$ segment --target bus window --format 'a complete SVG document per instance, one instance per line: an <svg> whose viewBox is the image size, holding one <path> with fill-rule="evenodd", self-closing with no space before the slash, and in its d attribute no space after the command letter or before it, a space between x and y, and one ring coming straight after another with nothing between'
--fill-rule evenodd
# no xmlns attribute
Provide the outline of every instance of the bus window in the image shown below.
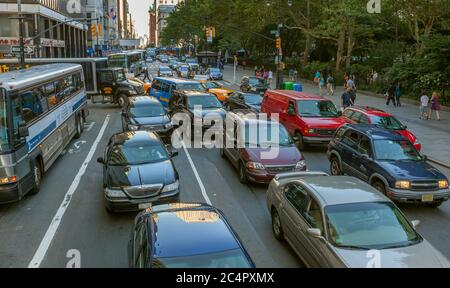
<svg viewBox="0 0 450 288"><path fill-rule="evenodd" d="M83 83L81 79L81 75L79 74L75 74L71 77L73 77L74 84L76 89L74 90L79 91L83 88Z"/></svg>
<svg viewBox="0 0 450 288"><path fill-rule="evenodd" d="M40 102L36 101L33 91L27 91L19 94L19 98L21 99L22 105L22 114L23 118L27 124L31 122L38 117L38 115L42 113L42 108L40 104Z"/></svg>
<svg viewBox="0 0 450 288"><path fill-rule="evenodd" d="M160 88L160 82L156 79L155 79L152 84L151 88L157 90L161 89Z"/></svg>
<svg viewBox="0 0 450 288"><path fill-rule="evenodd" d="M56 92L54 83L49 83L45 85L45 96L47 97L49 109L52 109L55 105L56 107L57 103Z"/></svg>
<svg viewBox="0 0 450 288"><path fill-rule="evenodd" d="M25 142L25 139L19 137L19 125L23 123L24 123L23 117L21 111L22 113L21 99L16 95L14 96L13 96L11 100L12 106L12 110L13 128L14 146L20 145L21 144Z"/></svg>

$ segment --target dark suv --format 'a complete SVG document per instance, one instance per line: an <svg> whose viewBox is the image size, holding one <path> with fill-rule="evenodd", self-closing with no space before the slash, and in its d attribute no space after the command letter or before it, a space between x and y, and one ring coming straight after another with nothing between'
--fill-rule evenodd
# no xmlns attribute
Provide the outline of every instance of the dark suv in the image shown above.
<svg viewBox="0 0 450 288"><path fill-rule="evenodd" d="M437 207L450 198L450 192L448 180L441 172L426 162L425 157L420 155L410 141L397 133L372 125L345 125L337 130L334 139L330 142L327 154L330 161L331 175L339 175L346 174L357 177L367 182L393 200L400 202L422 202L432 207Z"/></svg>

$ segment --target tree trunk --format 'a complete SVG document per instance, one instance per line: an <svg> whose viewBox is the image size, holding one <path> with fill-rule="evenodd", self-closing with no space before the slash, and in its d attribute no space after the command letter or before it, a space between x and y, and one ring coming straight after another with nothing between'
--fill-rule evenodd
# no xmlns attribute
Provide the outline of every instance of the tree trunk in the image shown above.
<svg viewBox="0 0 450 288"><path fill-rule="evenodd" d="M336 71L340 71L341 69L341 64L342 64L345 40L345 32L343 29L339 32L339 36L337 44L338 48L337 46L336 63Z"/></svg>
<svg viewBox="0 0 450 288"><path fill-rule="evenodd" d="M311 46L311 34L310 36L308 32L306 35L306 41L305 48L303 56L303 64L304 66L308 63ZM308 31L309 31L311 27L310 12L310 0L307 0L307 12L306 10L307 26L306 24Z"/></svg>
<svg viewBox="0 0 450 288"><path fill-rule="evenodd" d="M352 52L354 44L353 37L353 30L352 25L350 25L348 33L347 49L346 62L346 68L350 68L352 57Z"/></svg>

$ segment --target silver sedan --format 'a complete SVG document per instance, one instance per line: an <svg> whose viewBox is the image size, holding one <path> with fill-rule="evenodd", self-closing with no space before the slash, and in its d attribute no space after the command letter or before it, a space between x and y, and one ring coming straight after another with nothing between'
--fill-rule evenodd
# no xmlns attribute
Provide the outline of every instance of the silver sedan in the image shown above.
<svg viewBox="0 0 450 288"><path fill-rule="evenodd" d="M321 172L306 172L302 173L290 173L277 175L269 186L267 193L267 205L272 217L272 227L275 238L281 241L286 240L306 265L310 267L336 267L375 268L450 267L450 262L427 241L416 232L415 227L419 225L419 221L408 221L404 215L392 201L364 182L352 177L340 176L330 176Z"/></svg>

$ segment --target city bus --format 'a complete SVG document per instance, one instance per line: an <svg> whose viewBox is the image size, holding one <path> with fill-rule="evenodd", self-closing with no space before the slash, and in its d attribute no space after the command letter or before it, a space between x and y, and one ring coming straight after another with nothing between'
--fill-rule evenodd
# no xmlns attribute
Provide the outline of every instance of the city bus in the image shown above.
<svg viewBox="0 0 450 288"><path fill-rule="evenodd" d="M125 69L125 73L127 74L127 77L135 77L141 74L143 66L142 65L142 53L138 51L130 51L128 52L116 53L108 55L108 67L113 68L121 68Z"/></svg>
<svg viewBox="0 0 450 288"><path fill-rule="evenodd" d="M98 83L97 78L97 72L99 69L103 69L107 68L108 64L108 58L26 58L25 63L29 66L44 65L48 64L61 63L65 63L78 64L82 66L84 71L84 76L86 88L86 92L88 96L93 95L97 95L99 91ZM10 71L17 70L19 66L18 58L12 59L0 59L0 71Z"/></svg>
<svg viewBox="0 0 450 288"><path fill-rule="evenodd" d="M28 69L9 72L0 74L0 203L8 203L18 201L28 193L35 194L39 192L43 175L51 166L73 138L79 138L83 130L85 118L88 114L86 94L82 66L75 64L51 64L32 67Z"/></svg>

